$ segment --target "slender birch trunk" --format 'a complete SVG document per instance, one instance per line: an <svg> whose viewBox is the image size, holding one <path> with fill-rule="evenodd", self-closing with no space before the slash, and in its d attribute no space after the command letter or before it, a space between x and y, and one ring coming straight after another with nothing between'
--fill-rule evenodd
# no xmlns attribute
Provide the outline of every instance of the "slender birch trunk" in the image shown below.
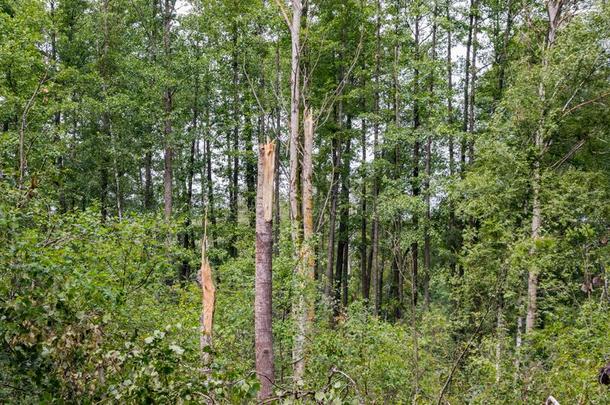
<svg viewBox="0 0 610 405"><path fill-rule="evenodd" d="M538 90L538 96L541 107L541 114L537 130L534 136L534 144L536 155L533 165L532 174L532 211L531 234L532 246L530 250L531 259L532 264L529 270L528 277L528 297L525 333L528 334L534 330L537 316L537 295L539 270L535 264L536 258L536 243L540 236L540 231L542 224L542 214L540 198L541 190L541 161L544 150L544 129L546 114L545 108L546 102L546 98L544 82L544 77L546 73L548 64L548 52L552 47L554 43L557 30L561 22L561 12L564 4L564 0L552 0L547 3L547 11L549 20L549 24L545 43L542 54L542 60L541 75Z"/></svg>

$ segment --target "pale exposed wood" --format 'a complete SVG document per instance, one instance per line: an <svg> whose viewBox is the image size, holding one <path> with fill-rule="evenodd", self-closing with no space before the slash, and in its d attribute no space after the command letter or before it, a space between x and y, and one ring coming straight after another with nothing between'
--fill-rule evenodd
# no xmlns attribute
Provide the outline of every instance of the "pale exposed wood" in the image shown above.
<svg viewBox="0 0 610 405"><path fill-rule="evenodd" d="M202 361L204 369L209 366L211 359L209 348L212 344L213 321L215 306L215 293L216 291L212 271L207 254L207 214L204 223L204 233L201 245L201 265L199 277L202 290L202 308L200 322L200 346L202 354Z"/></svg>
<svg viewBox="0 0 610 405"><path fill-rule="evenodd" d="M551 394L546 400L545 405L560 405L560 404Z"/></svg>
<svg viewBox="0 0 610 405"><path fill-rule="evenodd" d="M302 178L303 220L304 238L307 242L313 235L313 186L312 181L313 163L312 159L313 147L313 135L314 127L312 114L310 109L306 108L304 112L304 133L303 156Z"/></svg>
<svg viewBox="0 0 610 405"><path fill-rule="evenodd" d="M264 220L268 222L272 220L274 189L274 180L273 182L275 166L275 143L271 142L261 147L260 157L262 160L263 179L265 180L262 184L262 191L261 189L263 206Z"/></svg>

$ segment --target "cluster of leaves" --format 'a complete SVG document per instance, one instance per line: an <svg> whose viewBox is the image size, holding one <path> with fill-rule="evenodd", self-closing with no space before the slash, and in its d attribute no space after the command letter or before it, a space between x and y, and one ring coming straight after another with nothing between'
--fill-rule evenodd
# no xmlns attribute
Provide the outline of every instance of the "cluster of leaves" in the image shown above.
<svg viewBox="0 0 610 405"><path fill-rule="evenodd" d="M198 341L197 291L172 283L176 274L175 258L186 254L165 240L170 230L153 216L132 217L121 222L100 225L98 215L92 210L77 214L49 215L42 201L16 209L10 197L21 199L21 193L7 190L0 208L0 268L0 320L0 399L30 402L75 401L81 399L138 403L149 401L171 403L181 400L201 402L209 395L232 402L237 398L251 398L258 388L251 377L244 380L241 374L227 372L218 364L214 364L208 378L202 372ZM160 332L159 325L170 325Z"/></svg>

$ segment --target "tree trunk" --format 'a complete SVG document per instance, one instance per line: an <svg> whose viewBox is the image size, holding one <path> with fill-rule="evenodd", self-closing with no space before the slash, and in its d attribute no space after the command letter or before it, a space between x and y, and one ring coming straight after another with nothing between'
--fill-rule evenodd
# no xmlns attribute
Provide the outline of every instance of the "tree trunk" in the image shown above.
<svg viewBox="0 0 610 405"><path fill-rule="evenodd" d="M164 124L163 128L164 140L164 211L165 219L168 220L172 217L173 199L173 156L172 125L171 116L173 108L172 89L168 87L164 90L163 97ZM171 28L174 10L175 0L165 0L163 16L163 45L164 49L166 74L169 74L169 63L171 55Z"/></svg>
<svg viewBox="0 0 610 405"><path fill-rule="evenodd" d="M252 139L254 135L251 124L249 128L244 131L244 135L246 143L245 170L246 196L246 205L248 210L249 222L251 227L255 226L255 193L256 195L255 187L257 179L256 168L256 164L254 146ZM260 139L264 132L261 121L261 117L259 115L258 131Z"/></svg>
<svg viewBox="0 0 610 405"><path fill-rule="evenodd" d="M394 239L391 251L393 257L391 266L392 274L392 283L390 291L390 298L395 300L395 318L400 319L402 315L402 279L401 270L399 264L399 255L401 255L398 238L400 238L401 220L399 216L395 216L393 223L393 229ZM400 46L398 42L394 44L394 56L392 70L392 81L394 124L397 129L401 127L400 112L400 93L399 72ZM400 175L399 165L400 155L399 144L395 143L393 150L392 162L394 167L392 174L394 180L397 180ZM401 11L400 2L397 3L395 31L397 38L400 36L400 29L398 19Z"/></svg>
<svg viewBox="0 0 610 405"><path fill-rule="evenodd" d="M210 130L211 126L210 121L210 107L207 105L205 112L205 117L206 133L204 141L205 157L205 172L207 195L206 199L207 207L210 217L210 222L212 226L212 243L214 243L214 234L216 223L215 203L213 179L212 160L212 152L211 141L212 135ZM209 99L211 93L208 85L206 83L206 93ZM202 172L202 179L204 174ZM202 187L202 193L203 191L203 185Z"/></svg>
<svg viewBox="0 0 610 405"><path fill-rule="evenodd" d="M289 190L290 206L291 234L297 262L296 286L297 292L293 309L293 314L296 330L294 339L292 356L293 364L293 379L295 383L303 379L305 368L305 343L307 331L307 296L305 275L302 273L301 240L302 229L301 225L302 211L299 203L300 187L300 167L299 153L300 149L299 128L300 82L300 35L302 12L302 5L301 0L292 0L292 20L290 28L291 34L291 100L290 123L290 185Z"/></svg>
<svg viewBox="0 0 610 405"><path fill-rule="evenodd" d="M496 323L496 362L495 366L496 370L496 384L500 383L502 376L502 357L504 341L505 331L504 320L504 316L503 309L504 311L503 293L501 289L498 298L497 308Z"/></svg>
<svg viewBox="0 0 610 405"><path fill-rule="evenodd" d="M528 334L534 330L537 316L537 304L538 270L536 263L536 243L540 236L540 231L542 224L542 215L540 198L541 188L541 168L540 166L544 151L544 132L546 108L546 94L543 80L544 74L547 70L548 60L548 52L554 43L557 30L561 21L561 12L563 5L563 0L552 0L547 2L548 24L549 24L545 43L542 53L542 71L538 89L538 97L541 108L540 121L534 137L535 155L532 172L532 211L531 234L532 246L529 253L532 258L528 276L528 299L525 332Z"/></svg>
<svg viewBox="0 0 610 405"><path fill-rule="evenodd" d="M375 295L374 314L379 315L381 304L381 285L382 275L380 275L379 262L379 240L378 236L379 226L379 220L377 206L377 200L379 192L379 171L377 167L379 156L379 149L378 145L379 141L380 100L380 78L381 32L381 5L380 0L376 0L376 37L375 60L375 83L374 106L375 119L373 129L373 192L372 200L373 206L373 216L371 234L371 263L370 270L373 280Z"/></svg>
<svg viewBox="0 0 610 405"><path fill-rule="evenodd" d="M349 246L349 204L350 184L349 180L351 160L351 139L349 134L351 130L351 117L347 116L347 123L348 137L345 141L345 148L341 165L341 181L340 204L339 237L338 241L337 254L336 280L338 285L337 292L337 302L341 302L342 307L346 309L348 302L348 268Z"/></svg>
<svg viewBox="0 0 610 405"><path fill-rule="evenodd" d="M290 123L290 186L289 190L292 239L296 249L300 246L300 214L298 197L299 179L299 116L300 94L300 31L302 7L301 0L292 0L292 7L291 44L292 47L291 64L291 100Z"/></svg>
<svg viewBox="0 0 610 405"><path fill-rule="evenodd" d="M425 308L429 308L430 300L430 295L429 286L431 266L431 238L430 234L431 222L431 192L430 188L431 174L431 160L432 138L429 132L426 139L425 154L426 154L425 163L425 178L424 185L425 191L426 221L424 231L424 274L423 287ZM437 30L436 18L438 13L437 3L435 3L433 11L432 41L431 48L431 58L433 67L436 62L436 52ZM435 71L433 70L430 75L430 94L434 96L435 76Z"/></svg>
<svg viewBox="0 0 610 405"><path fill-rule="evenodd" d="M194 83L194 97L192 110L193 114L190 131L191 135L190 151L187 169L186 190L186 211L185 226L182 246L186 250L194 248L194 237L190 228L193 202L193 185L196 148L198 140L197 134L199 113L199 78L196 73ZM182 280L189 280L191 271L189 260L185 258L182 262L182 267L181 276Z"/></svg>
<svg viewBox="0 0 610 405"><path fill-rule="evenodd" d="M452 58L452 27L450 7L450 2L446 2L446 17L448 22L447 35L447 57L446 61L447 69L447 86L448 90L447 97L447 121L450 127L453 125L453 85L452 77L453 79ZM451 133L449 136L449 172L452 177L455 173L454 137Z"/></svg>
<svg viewBox="0 0 610 405"><path fill-rule="evenodd" d="M476 64L478 48L478 42L477 38L478 34L479 12L478 1L477 1L472 11L474 14L474 19L472 29L472 60L470 64L470 84L469 101L468 105L469 109L468 114L468 130L469 134L468 145L468 153L469 163L474 163L474 143L473 134L475 130L475 98L477 74L477 69Z"/></svg>
<svg viewBox="0 0 610 405"><path fill-rule="evenodd" d="M540 235L540 229L542 221L541 208L539 195L540 193L540 163L538 159L534 163L532 181L532 211L531 234L532 246L530 250L530 255L535 256L536 252L535 245ZM527 334L534 330L537 313L537 298L538 276L538 269L532 264L528 274L528 300L525 331ZM535 144L538 152L541 145L541 137L537 133Z"/></svg>
<svg viewBox="0 0 610 405"><path fill-rule="evenodd" d="M334 295L334 268L335 236L338 195L338 178L337 174L339 170L340 154L340 143L335 133L332 140L332 166L330 190L329 228L327 255L327 262L325 286L325 292L329 305L334 308L335 304ZM331 314L331 326L333 318Z"/></svg>
<svg viewBox="0 0 610 405"><path fill-rule="evenodd" d="M272 268L273 246L273 228L272 224L273 198L274 190L273 186L275 159L275 144L271 142L259 146L258 169L258 179L256 203L256 261L255 284L255 337L256 371L261 387L257 397L260 402L272 396L274 380L274 368L272 322Z"/></svg>
<svg viewBox="0 0 610 405"><path fill-rule="evenodd" d="M144 158L144 173L145 171L144 180L144 208L149 211L153 209L154 202L152 179L152 151L146 151Z"/></svg>
<svg viewBox="0 0 610 405"><path fill-rule="evenodd" d="M419 173L420 148L421 148L418 131L421 124L420 107L416 97L414 102L413 113L414 118L413 125L416 139L413 146L412 177L412 189L413 197L418 198L420 194ZM418 243L417 238L412 242L411 247L412 269L411 273L412 279L412 305L417 307L418 295L418 258L419 248ZM419 28L420 18L418 15L415 20L415 57L418 62L420 58L419 39ZM419 71L417 67L414 72L414 94L419 95L420 90L419 75ZM413 215L413 227L417 233L419 226L419 217L415 212Z"/></svg>
<svg viewBox="0 0 610 405"><path fill-rule="evenodd" d="M475 9L477 0L470 0L469 13L468 33L466 46L466 50L464 74L464 87L463 91L464 95L463 101L464 101L463 119L462 130L463 132L460 149L460 156L461 162L460 171L463 176L466 168L467 138L466 134L469 129L470 105L471 98L470 93L471 58L475 20Z"/></svg>
<svg viewBox="0 0 610 405"><path fill-rule="evenodd" d="M305 106L304 113L304 122L303 127L304 131L302 177L302 205L303 227L303 240L302 255L303 273L307 281L311 284L314 278L315 268L314 240L313 211L313 140L314 124L312 114L310 109ZM307 322L310 324L313 320L313 301L307 301Z"/></svg>
<svg viewBox="0 0 610 405"><path fill-rule="evenodd" d="M513 18L513 0L508 0L507 7L507 17L505 29L503 33L502 45L502 49L499 55L497 62L499 70L498 73L498 90L496 98L496 101L499 101L502 97L505 86L506 66L508 58L508 47L510 38L510 34L512 30Z"/></svg>
<svg viewBox="0 0 610 405"><path fill-rule="evenodd" d="M447 84L448 88L447 101L447 123L452 130L454 122L453 99L453 86L452 77L453 73L452 64L452 24L451 17L450 2L446 2L446 17L448 22L447 35ZM451 275L454 276L457 272L457 258L458 246L455 239L456 227L455 211L453 206L453 202L449 201L449 238L448 243L451 254L449 266ZM449 158L449 173L452 178L456 172L455 165L454 135L450 132L448 150Z"/></svg>
<svg viewBox="0 0 610 405"><path fill-rule="evenodd" d="M302 181L303 242L301 248L300 260L297 277L299 291L294 312L297 330L295 336L293 350L293 376L295 382L301 381L304 375L305 367L305 341L313 322L314 308L313 286L315 266L315 260L313 246L313 191L312 176L313 170L312 163L313 141L313 118L310 110L305 106L304 113L304 135L303 150Z"/></svg>
<svg viewBox="0 0 610 405"><path fill-rule="evenodd" d="M361 142L362 146L361 171L361 225L360 265L361 269L361 291L363 300L368 303L370 296L370 289L371 277L368 265L367 254L367 222L366 218L367 212L366 166L366 152L367 147L366 130L366 122L363 118L361 121ZM364 98L362 102L364 109Z"/></svg>
<svg viewBox="0 0 610 405"><path fill-rule="evenodd" d="M207 255L207 216L204 220L204 233L202 239L202 244L201 248L202 252L199 279L202 290L202 310L200 320L200 346L203 370L209 373L209 367L211 360L210 348L212 344L213 321L215 306L215 286L211 267Z"/></svg>
<svg viewBox="0 0 610 405"><path fill-rule="evenodd" d="M281 132L281 109L279 103L274 110L275 118L275 125L277 144L275 154L275 177L274 175L275 192L274 203L275 203L273 224L274 228L274 254L279 256L280 226L280 166L281 144L280 140ZM280 60L279 43L276 44L275 63L276 76L275 85L275 90L276 94L280 94L281 89L280 84Z"/></svg>
<svg viewBox="0 0 610 405"><path fill-rule="evenodd" d="M237 225L238 221L239 165L239 123L240 119L239 112L239 95L238 82L239 82L237 54L237 43L238 39L237 26L233 25L233 34L232 67L233 77L232 81L233 101L233 109L232 113L233 125L229 149L230 150L229 167L229 220L233 225ZM236 240L236 236L233 232L229 239L229 253L231 257L237 257Z"/></svg>

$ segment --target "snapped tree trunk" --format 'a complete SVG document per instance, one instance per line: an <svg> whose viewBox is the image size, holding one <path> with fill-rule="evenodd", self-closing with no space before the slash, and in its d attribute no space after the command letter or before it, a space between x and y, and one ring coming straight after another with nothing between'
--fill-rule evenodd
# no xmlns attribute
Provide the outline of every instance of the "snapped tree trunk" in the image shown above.
<svg viewBox="0 0 610 405"><path fill-rule="evenodd" d="M299 160L299 116L300 94L300 31L302 7L301 0L292 0L292 7L291 43L292 48L291 61L291 99L290 122L290 145L289 149L290 169L290 184L289 191L290 207L291 229L292 239L296 249L300 247L300 217L301 215L299 207L299 171L300 167Z"/></svg>
<svg viewBox="0 0 610 405"><path fill-rule="evenodd" d="M305 343L313 318L313 286L315 266L313 239L313 196L312 173L313 129L313 118L310 110L306 107L304 111L304 131L302 177L302 205L303 227L303 239L296 277L298 292L294 309L294 316L296 329L293 347L293 378L296 383L303 379L305 368Z"/></svg>
<svg viewBox="0 0 610 405"><path fill-rule="evenodd" d="M207 213L204 222L204 234L202 238L201 253L201 265L199 277L202 291L202 308L200 320L200 344L202 363L204 371L209 371L209 367L211 360L210 350L212 343L213 321L215 306L215 286L211 267L207 255Z"/></svg>
<svg viewBox="0 0 610 405"><path fill-rule="evenodd" d="M272 268L273 246L273 205L275 166L275 145L272 141L259 147L258 160L258 174L256 204L256 259L255 282L255 301L254 305L255 317L255 346L256 372L261 386L258 396L259 401L265 400L271 396L274 382L274 363L272 325Z"/></svg>

